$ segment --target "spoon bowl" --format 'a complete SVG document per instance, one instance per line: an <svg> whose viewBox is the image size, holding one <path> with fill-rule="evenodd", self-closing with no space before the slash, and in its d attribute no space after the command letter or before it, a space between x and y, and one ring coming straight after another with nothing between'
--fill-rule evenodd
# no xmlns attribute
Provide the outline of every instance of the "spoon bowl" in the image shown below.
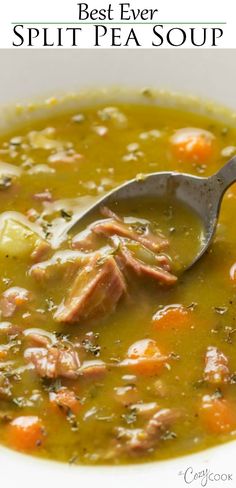
<svg viewBox="0 0 236 488"><path fill-rule="evenodd" d="M74 216L68 225L64 228L63 233L60 237L61 241L71 231L72 231L83 218L88 217L102 206L111 206L120 201L134 198L143 199L147 197L162 199L177 201L186 206L198 216L202 225L202 234L201 245L197 254L185 269L192 267L202 256L208 248L214 236L217 224L222 199L225 192L230 185L236 181L236 157L234 157L222 168L216 173L209 177L199 177L184 173L170 172L161 172L142 175L121 185L104 196L78 216Z"/></svg>

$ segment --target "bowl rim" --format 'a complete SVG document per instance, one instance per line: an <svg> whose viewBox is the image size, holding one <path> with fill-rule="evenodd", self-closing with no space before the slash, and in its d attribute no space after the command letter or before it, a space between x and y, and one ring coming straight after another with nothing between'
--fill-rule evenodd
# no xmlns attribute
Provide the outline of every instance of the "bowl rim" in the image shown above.
<svg viewBox="0 0 236 488"><path fill-rule="evenodd" d="M54 92L42 93L32 99L26 97L20 100L14 100L10 103L0 105L0 133L8 132L13 123L16 128L26 121L49 117L54 114L70 111L75 107L79 109L102 103L117 103L128 102L171 107L215 118L236 127L236 112L229 107L210 98L186 94L180 90L176 91L158 88L152 85L142 88L136 86L114 85L108 85L101 87L97 87L81 88L75 91L62 90Z"/></svg>

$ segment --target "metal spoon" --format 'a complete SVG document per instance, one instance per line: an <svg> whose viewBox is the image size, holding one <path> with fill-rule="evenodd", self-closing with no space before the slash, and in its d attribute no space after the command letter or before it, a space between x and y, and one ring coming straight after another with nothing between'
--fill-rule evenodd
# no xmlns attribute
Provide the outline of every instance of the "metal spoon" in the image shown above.
<svg viewBox="0 0 236 488"><path fill-rule="evenodd" d="M126 200L129 198L137 198L152 197L173 199L185 204L198 215L202 223L202 229L203 235L202 244L198 253L186 269L190 268L194 264L201 258L208 248L213 238L215 232L222 199L225 192L229 186L236 181L236 157L234 157L222 168L215 174L209 177L199 177L187 174L174 172L162 172L147 174L135 179L128 181L99 199L96 203L74 218L64 229L63 233L60 237L60 241L85 217L96 211L102 205L109 206L120 200Z"/></svg>

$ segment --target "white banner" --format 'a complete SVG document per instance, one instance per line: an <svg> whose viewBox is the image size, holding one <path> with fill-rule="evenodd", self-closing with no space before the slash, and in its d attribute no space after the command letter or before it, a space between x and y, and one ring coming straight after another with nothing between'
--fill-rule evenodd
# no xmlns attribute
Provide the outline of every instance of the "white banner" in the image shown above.
<svg viewBox="0 0 236 488"><path fill-rule="evenodd" d="M234 0L213 0L177 0L131 0L127 2L99 0L87 0L87 2L78 2L78 0L41 0L37 2L30 0L9 0L0 4L0 48L26 49L43 48L70 48L74 49L87 48L101 49L106 48L143 49L178 48L236 48L235 24L236 20L236 4Z"/></svg>

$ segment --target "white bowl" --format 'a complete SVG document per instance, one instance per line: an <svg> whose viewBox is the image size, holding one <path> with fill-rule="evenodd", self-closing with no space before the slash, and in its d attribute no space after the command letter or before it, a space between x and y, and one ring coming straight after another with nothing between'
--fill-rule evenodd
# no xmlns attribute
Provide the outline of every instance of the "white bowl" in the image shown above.
<svg viewBox="0 0 236 488"><path fill-rule="evenodd" d="M0 85L0 106L7 106L19 102L53 96L58 93L75 92L83 88L101 88L122 85L126 87L152 87L180 92L184 95L194 95L215 101L236 110L235 81L235 50L123 50L80 50L57 50L26 50L0 50L0 64L1 68ZM139 488L145 484L160 488L191 486L208 486L215 476L216 488L235 486L236 480L235 458L236 442L232 442L195 454L165 461L137 465L110 467L101 467L69 466L65 464L41 460L0 447L1 468L0 473L0 485L10 488L14 486L36 488L55 486L57 488L68 486L79 487L83 486L90 487L116 488L126 484L130 488ZM207 470L213 473L207 483ZM186 480L183 478L186 471Z"/></svg>

